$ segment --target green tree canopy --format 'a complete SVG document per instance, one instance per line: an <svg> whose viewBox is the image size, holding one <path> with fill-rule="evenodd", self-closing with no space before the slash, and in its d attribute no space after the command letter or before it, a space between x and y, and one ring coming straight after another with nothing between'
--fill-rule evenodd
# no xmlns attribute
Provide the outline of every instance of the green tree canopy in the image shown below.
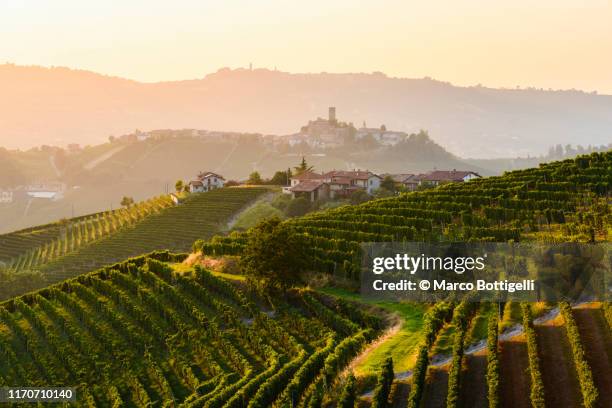
<svg viewBox="0 0 612 408"><path fill-rule="evenodd" d="M255 185L259 185L263 184L263 181L259 172L255 171L249 175L248 184Z"/></svg>
<svg viewBox="0 0 612 408"><path fill-rule="evenodd" d="M128 208L135 203L134 199L131 197L124 196L121 201L120 204L120 205Z"/></svg>
<svg viewBox="0 0 612 408"><path fill-rule="evenodd" d="M288 186L290 182L290 177L291 179L292 175L291 169L287 169L286 171L276 171L273 177L269 180L269 184L274 185Z"/></svg>
<svg viewBox="0 0 612 408"><path fill-rule="evenodd" d="M392 177L393 176L388 175L387 174L381 182L380 187L392 192L396 192L396 186L395 182Z"/></svg>
<svg viewBox="0 0 612 408"><path fill-rule="evenodd" d="M311 208L311 202L307 199L303 197L299 197L294 199L289 203L287 207L286 212L289 217L302 216L309 212Z"/></svg>
<svg viewBox="0 0 612 408"><path fill-rule="evenodd" d="M177 180L175 184L175 189L177 193L179 193L183 190L184 186L184 182L181 180Z"/></svg>
<svg viewBox="0 0 612 408"><path fill-rule="evenodd" d="M372 197L364 190L355 190L350 196L350 201L352 205L360 204L364 202L369 201Z"/></svg>
<svg viewBox="0 0 612 408"><path fill-rule="evenodd" d="M265 287L275 287L286 288L298 282L300 273L304 267L305 254L304 245L292 229L278 218L271 218L260 223L251 229L240 263L243 270L247 276L263 283Z"/></svg>

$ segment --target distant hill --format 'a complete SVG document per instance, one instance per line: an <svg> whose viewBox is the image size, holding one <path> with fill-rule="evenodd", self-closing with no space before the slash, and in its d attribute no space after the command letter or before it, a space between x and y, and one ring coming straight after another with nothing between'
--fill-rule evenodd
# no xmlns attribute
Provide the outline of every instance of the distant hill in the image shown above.
<svg viewBox="0 0 612 408"><path fill-rule="evenodd" d="M222 69L201 79L150 84L63 68L24 67L6 64L0 66L0 89L4 90L0 103L0 145L10 148L64 143L99 144L112 134L119 135L138 129L188 128L283 134L295 133L308 120L325 114L328 106L337 106L339 119L361 126L364 120L370 127L385 124L387 128L411 133L426 128L434 140L458 156L479 158L510 157L542 154L550 146L558 143L607 144L612 140L612 97L573 91L503 90L480 87L460 87L429 79L409 79L391 78L381 74L293 74L268 70Z"/></svg>

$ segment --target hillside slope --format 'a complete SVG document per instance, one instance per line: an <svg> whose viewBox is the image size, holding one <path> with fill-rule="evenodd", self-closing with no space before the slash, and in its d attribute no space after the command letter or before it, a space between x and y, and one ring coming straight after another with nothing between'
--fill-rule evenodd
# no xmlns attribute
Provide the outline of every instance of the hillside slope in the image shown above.
<svg viewBox="0 0 612 408"><path fill-rule="evenodd" d="M168 197L143 203L126 213L120 211L75 219L66 222L0 236L3 249L0 253L8 267L9 279L16 279L22 274L37 271L40 275L38 281L23 282L28 290L44 286L144 253L164 249L182 252L190 250L192 243L201 236L211 236L223 229L231 216L268 190L264 188L227 188L188 196L181 205L173 205ZM23 293L19 285L13 284L0 290L1 298Z"/></svg>
<svg viewBox="0 0 612 408"><path fill-rule="evenodd" d="M338 375L383 328L382 321L355 304L299 287L265 299L249 291L247 285L231 284L198 266L181 263L188 255L163 251L127 260L0 304L0 349L5 357L0 362L0 384L78 385L81 406L157 406L182 404L189 407L260 407L319 406L323 403L337 402L345 381ZM539 240L550 242L606 240L610 233L609 186L612 179L612 151L568 160L509 174L317 213L285 222L302 234L313 253L311 268L355 279L353 261L359 241L470 239L478 241ZM518 396L526 406L557 402L555 372L565 375L568 396L587 405L608 396L610 329L604 316L609 316L609 304L597 305L596 318L564 303L558 304L559 322L555 335L563 347L546 346L550 338L542 334L546 323L534 317L535 305L506 303L502 323L492 311L498 306L465 302L439 302L426 310L411 371L387 386L387 394L367 394L361 399L391 399L400 406L467 404L475 397L482 403L492 397L509 407ZM107 254L121 255L121 248L141 239L171 245L173 241L160 232L182 225L175 221L194 217L163 217L164 212L145 219L147 236L127 232ZM206 254L240 253L247 234L213 238L201 246ZM486 367L466 367L475 371L468 384L464 370L470 340L478 341L486 331ZM498 328L519 323L518 335L499 335ZM101 253L108 240L101 240L85 258ZM562 367L551 363L560 359L569 361ZM508 398L509 384L518 386ZM241 189L218 190L218 203L223 192ZM184 235L185 241L195 235L191 232ZM472 396L466 386L480 394ZM213 197L211 192L198 197Z"/></svg>
<svg viewBox="0 0 612 408"><path fill-rule="evenodd" d="M357 206L346 206L286 221L311 247L313 269L357 279L360 268L360 242L418 241L458 241L481 240L499 242L530 240L539 240L544 242L589 241L606 241L612 232L612 215L608 198L612 181L612 151L542 165L538 168L511 172L501 176L478 179L465 183L454 183L421 192L402 194L396 197L371 201ZM203 252L212 254L239 253L248 236L248 232L235 237L227 238L219 237L203 246Z"/></svg>
<svg viewBox="0 0 612 408"><path fill-rule="evenodd" d="M503 157L544 153L550 145L580 142L596 145L609 143L612 126L612 96L600 96L573 91L501 90L479 87L464 88L428 79L391 78L381 74L294 74L265 70L224 69L197 80L148 84L63 68L24 67L0 64L0 85L5 97L0 100L0 110L5 113L0 135L0 146L12 147L67 143L95 144L104 141L111 134L117 135L140 129L191 128L281 134L291 134L310 119L324 115L328 106L337 106L340 119L360 125L364 121L375 127L385 124L388 128L410 133L427 128L434 139L455 154L465 157Z"/></svg>
<svg viewBox="0 0 612 408"><path fill-rule="evenodd" d="M79 406L159 406L216 407L246 407L248 400L257 407L266 407L279 397L287 404L301 395L313 395L315 390L308 387L312 373L325 369L319 380L332 379L374 334L381 324L378 320L343 302L330 302L309 291L293 291L288 296L271 299L240 290L200 268L187 272L175 273L167 262L181 261L184 257L160 253L128 261L22 298L0 304L0 346L4 357L0 363L0 385L17 384L66 386L80 384L77 388Z"/></svg>

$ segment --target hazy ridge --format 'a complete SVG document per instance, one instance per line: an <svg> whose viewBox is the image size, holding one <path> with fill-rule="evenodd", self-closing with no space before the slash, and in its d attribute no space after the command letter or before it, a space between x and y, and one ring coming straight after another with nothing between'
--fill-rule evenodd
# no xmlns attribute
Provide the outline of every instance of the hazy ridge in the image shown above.
<svg viewBox="0 0 612 408"><path fill-rule="evenodd" d="M407 79L391 78L381 74L292 74L271 70L222 69L201 79L175 82L144 83L82 71L59 68L24 67L6 64L0 66L0 86L4 94L0 102L0 146L11 148L48 144L97 144L106 140L110 134L121 135L137 129L187 128L282 134L294 133L311 118L325 115L327 106L337 106L339 119L361 126L364 120L369 127L384 124L390 129L411 133L426 128L434 140L458 156L481 158L525 156L545 153L549 146L560 143L607 144L612 140L612 96L589 94L577 91L503 90L480 87L460 87L429 79Z"/></svg>

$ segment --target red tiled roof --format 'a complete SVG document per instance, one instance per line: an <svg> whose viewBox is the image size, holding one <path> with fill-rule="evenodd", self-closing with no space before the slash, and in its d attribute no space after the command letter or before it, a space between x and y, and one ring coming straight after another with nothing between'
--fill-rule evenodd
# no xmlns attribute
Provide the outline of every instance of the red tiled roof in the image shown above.
<svg viewBox="0 0 612 408"><path fill-rule="evenodd" d="M311 192L316 190L321 187L321 186L326 184L325 182L318 180L307 180L301 182L297 185L289 189L290 191L295 192Z"/></svg>
<svg viewBox="0 0 612 408"><path fill-rule="evenodd" d="M324 178L323 175L314 172L308 171L307 171L298 175L292 176L292 179L303 180L320 180Z"/></svg>

